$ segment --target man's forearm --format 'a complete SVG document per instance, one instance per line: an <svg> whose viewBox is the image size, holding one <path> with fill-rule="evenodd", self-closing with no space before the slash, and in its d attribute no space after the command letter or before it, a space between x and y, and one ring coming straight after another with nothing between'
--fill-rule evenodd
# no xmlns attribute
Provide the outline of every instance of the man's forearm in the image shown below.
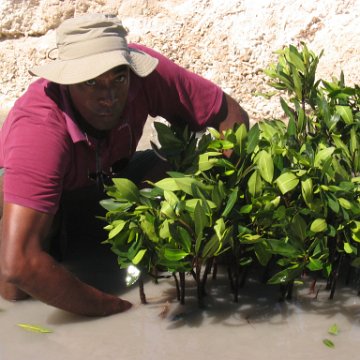
<svg viewBox="0 0 360 360"><path fill-rule="evenodd" d="M226 94L225 95L225 96L227 104L227 113L225 119L222 120L219 124L219 131L223 132L221 131L228 129L232 129L235 123L236 124L245 124L246 127L249 128L249 118L247 112L230 96Z"/></svg>
<svg viewBox="0 0 360 360"><path fill-rule="evenodd" d="M64 267L55 261L46 253L43 252L33 257L30 263L24 266L24 270L15 277L9 279L11 283L33 297L50 305L76 314L90 316L105 316L121 312L130 308L131 304L115 296L103 292L82 282Z"/></svg>

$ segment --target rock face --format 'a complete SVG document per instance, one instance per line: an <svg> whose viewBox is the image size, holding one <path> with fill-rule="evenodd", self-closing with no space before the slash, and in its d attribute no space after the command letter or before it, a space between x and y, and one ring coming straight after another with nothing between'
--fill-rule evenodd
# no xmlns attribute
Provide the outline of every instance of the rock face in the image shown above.
<svg viewBox="0 0 360 360"><path fill-rule="evenodd" d="M360 12L360 0L256 0L96 0L92 1L84 0L0 0L0 68L1 76L0 99L0 111L5 112L12 103L27 87L32 80L27 71L31 66L46 61L47 50L55 46L55 29L64 19L84 13L97 12L117 14L129 30L128 40L142 43L154 48L183 66L214 81L244 105L253 121L274 115L275 109L279 107L277 103L268 102L255 94L267 89L265 78L261 70L275 58L273 52L285 45L293 44L297 45L303 40L311 50L318 53L323 49L325 53L320 63L318 76L330 80L332 76L339 77L341 69L345 74L345 80L350 85L359 84L360 36L359 16Z"/></svg>

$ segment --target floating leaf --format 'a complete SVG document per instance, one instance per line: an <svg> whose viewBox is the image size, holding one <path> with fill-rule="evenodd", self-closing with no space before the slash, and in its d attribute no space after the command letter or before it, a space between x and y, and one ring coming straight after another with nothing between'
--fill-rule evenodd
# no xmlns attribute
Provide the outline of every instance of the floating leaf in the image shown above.
<svg viewBox="0 0 360 360"><path fill-rule="evenodd" d="M18 323L17 325L22 328L26 330L31 332L42 333L51 333L54 332L50 329L43 327L35 325L33 325L25 323Z"/></svg>
<svg viewBox="0 0 360 360"><path fill-rule="evenodd" d="M330 326L328 330L328 333L332 335L338 335L339 331L339 328L337 324L334 324Z"/></svg>
<svg viewBox="0 0 360 360"><path fill-rule="evenodd" d="M331 340L327 339L323 339L323 343L328 347L331 348L335 348L335 345Z"/></svg>

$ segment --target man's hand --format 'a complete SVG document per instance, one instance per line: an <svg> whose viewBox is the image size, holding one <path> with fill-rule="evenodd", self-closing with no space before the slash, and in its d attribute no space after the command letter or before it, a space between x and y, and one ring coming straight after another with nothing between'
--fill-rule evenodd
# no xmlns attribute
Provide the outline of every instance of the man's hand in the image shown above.
<svg viewBox="0 0 360 360"><path fill-rule="evenodd" d="M53 221L53 215L42 213L35 210L11 203L4 203L0 247L0 289L1 295L8 299L12 296L16 298L20 295L27 294L48 304L76 314L90 316L106 316L128 310L132 305L127 301L101 291L82 282L56 261L45 251L47 238Z"/></svg>

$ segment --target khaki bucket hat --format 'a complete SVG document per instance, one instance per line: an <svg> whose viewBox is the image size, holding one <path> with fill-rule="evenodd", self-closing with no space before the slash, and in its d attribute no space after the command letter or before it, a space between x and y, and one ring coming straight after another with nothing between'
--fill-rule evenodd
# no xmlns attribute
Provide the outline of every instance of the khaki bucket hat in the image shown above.
<svg viewBox="0 0 360 360"><path fill-rule="evenodd" d="M56 34L57 49L52 49L49 53L49 59L53 50L57 50L58 54L56 59L49 63L34 67L29 70L30 74L41 77L56 83L69 85L83 82L94 78L117 66L124 65L128 65L139 77L144 77L150 74L156 67L158 63L157 59L141 51L129 48L126 39L127 32L119 19L112 15L98 14L89 14L66 20L58 27Z"/></svg>

